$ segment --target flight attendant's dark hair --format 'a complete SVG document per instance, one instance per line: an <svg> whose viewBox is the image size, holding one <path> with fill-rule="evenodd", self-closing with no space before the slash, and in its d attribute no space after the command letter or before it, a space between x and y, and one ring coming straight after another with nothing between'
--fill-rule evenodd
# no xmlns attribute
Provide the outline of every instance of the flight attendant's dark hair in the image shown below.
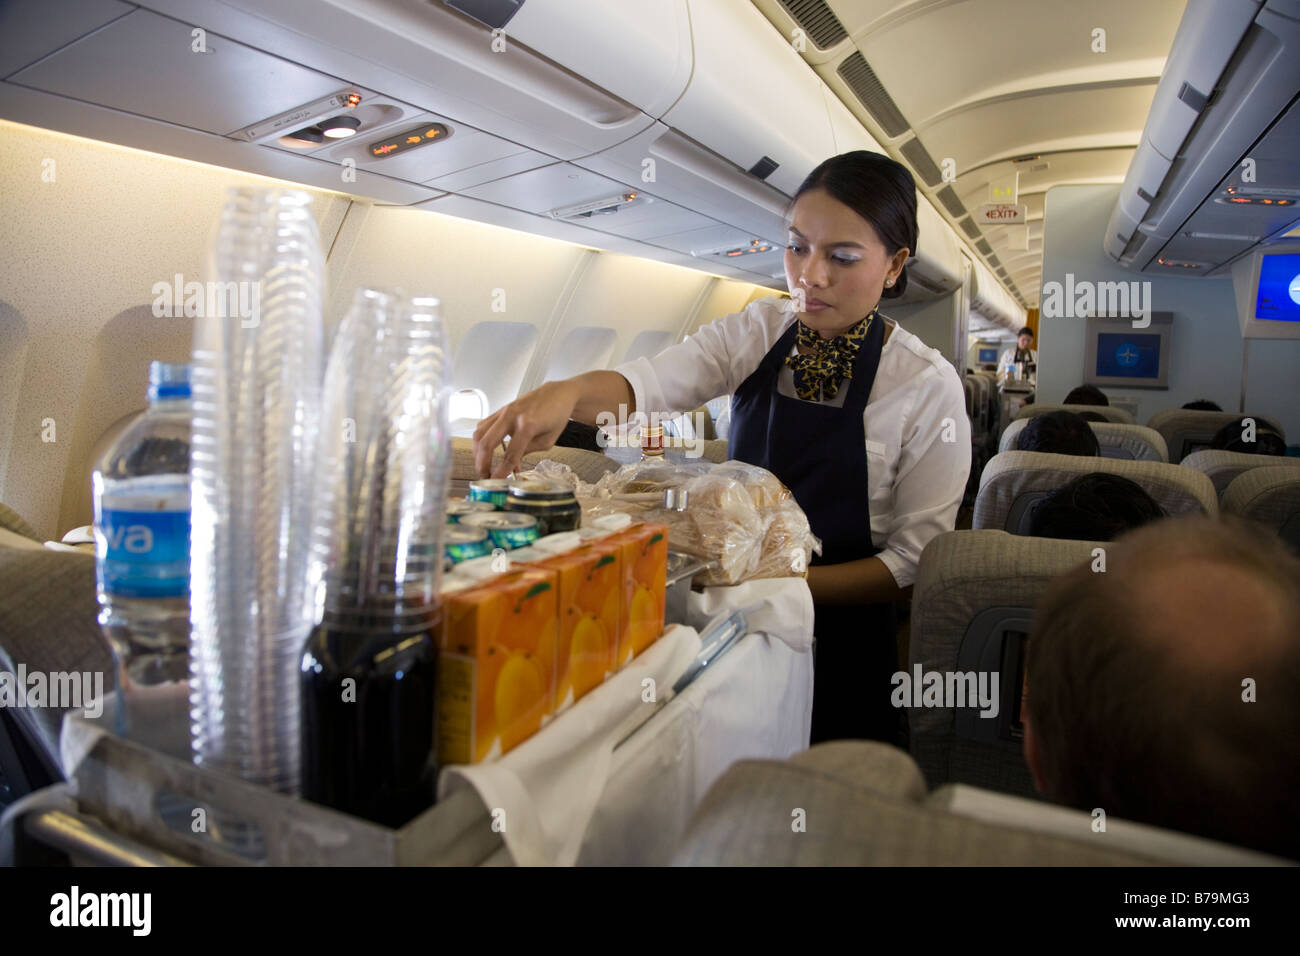
<svg viewBox="0 0 1300 956"><path fill-rule="evenodd" d="M834 198L852 209L870 223L890 256L905 247L915 256L918 238L916 189L913 177L905 166L884 155L864 150L857 150L829 158L816 167L803 182L795 194L794 199L814 189L824 189ZM907 288L908 274L905 266L894 285L882 289L882 298L898 298Z"/></svg>

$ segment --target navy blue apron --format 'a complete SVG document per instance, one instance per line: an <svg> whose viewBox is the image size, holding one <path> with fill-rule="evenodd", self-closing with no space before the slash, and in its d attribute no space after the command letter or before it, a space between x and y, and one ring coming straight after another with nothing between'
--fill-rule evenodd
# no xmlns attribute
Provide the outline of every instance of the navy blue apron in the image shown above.
<svg viewBox="0 0 1300 956"><path fill-rule="evenodd" d="M884 341L884 319L877 315L858 351L842 408L779 394L778 377L796 341L797 324L793 322L731 398L730 457L770 470L790 489L808 517L813 533L822 541L823 553L813 557L812 564L835 564L874 556L878 551L871 539L868 477L863 416L876 375ZM890 705L891 677L898 669L895 639L896 622L893 603L845 605L815 605L814 691L811 741L853 738L899 741L902 715Z"/></svg>

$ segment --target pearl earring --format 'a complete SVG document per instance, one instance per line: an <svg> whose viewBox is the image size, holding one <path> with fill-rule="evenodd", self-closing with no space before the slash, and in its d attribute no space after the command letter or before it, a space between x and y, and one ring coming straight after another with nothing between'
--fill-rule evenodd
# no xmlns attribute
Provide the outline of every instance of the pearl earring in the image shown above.
<svg viewBox="0 0 1300 956"><path fill-rule="evenodd" d="M885 283L886 286L892 286L895 280L891 279L887 279Z"/></svg>

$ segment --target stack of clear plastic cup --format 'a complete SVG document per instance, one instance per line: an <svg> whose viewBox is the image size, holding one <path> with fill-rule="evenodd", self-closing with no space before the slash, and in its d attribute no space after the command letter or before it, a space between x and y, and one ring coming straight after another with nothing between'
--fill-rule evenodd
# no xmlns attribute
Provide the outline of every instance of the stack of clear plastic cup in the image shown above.
<svg viewBox="0 0 1300 956"><path fill-rule="evenodd" d="M299 788L298 655L312 625L309 583L311 498L321 398L324 263L308 193L290 190L235 189L227 196L209 265L207 307L196 325L193 367L191 622L191 731L195 762L288 794Z"/></svg>
<svg viewBox="0 0 1300 956"><path fill-rule="evenodd" d="M406 296L399 291L360 289L336 334L326 372L314 508L312 579L316 620L368 620L413 621L435 609L441 572L446 493L451 467L451 445L448 412L451 372L438 299Z"/></svg>

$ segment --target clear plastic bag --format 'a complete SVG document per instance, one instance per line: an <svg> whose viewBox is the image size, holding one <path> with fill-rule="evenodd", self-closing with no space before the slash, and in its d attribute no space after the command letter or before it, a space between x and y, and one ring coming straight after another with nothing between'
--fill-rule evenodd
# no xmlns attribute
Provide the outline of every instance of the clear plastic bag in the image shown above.
<svg viewBox="0 0 1300 956"><path fill-rule="evenodd" d="M813 552L820 552L820 542L812 535L806 517L789 490L766 469L736 461L721 464L645 462L628 465L577 491L585 522L616 511L667 524L671 549L716 562L715 566L697 576L695 582L704 585L734 585L753 578L803 576ZM665 495L672 490L673 507L665 505Z"/></svg>

